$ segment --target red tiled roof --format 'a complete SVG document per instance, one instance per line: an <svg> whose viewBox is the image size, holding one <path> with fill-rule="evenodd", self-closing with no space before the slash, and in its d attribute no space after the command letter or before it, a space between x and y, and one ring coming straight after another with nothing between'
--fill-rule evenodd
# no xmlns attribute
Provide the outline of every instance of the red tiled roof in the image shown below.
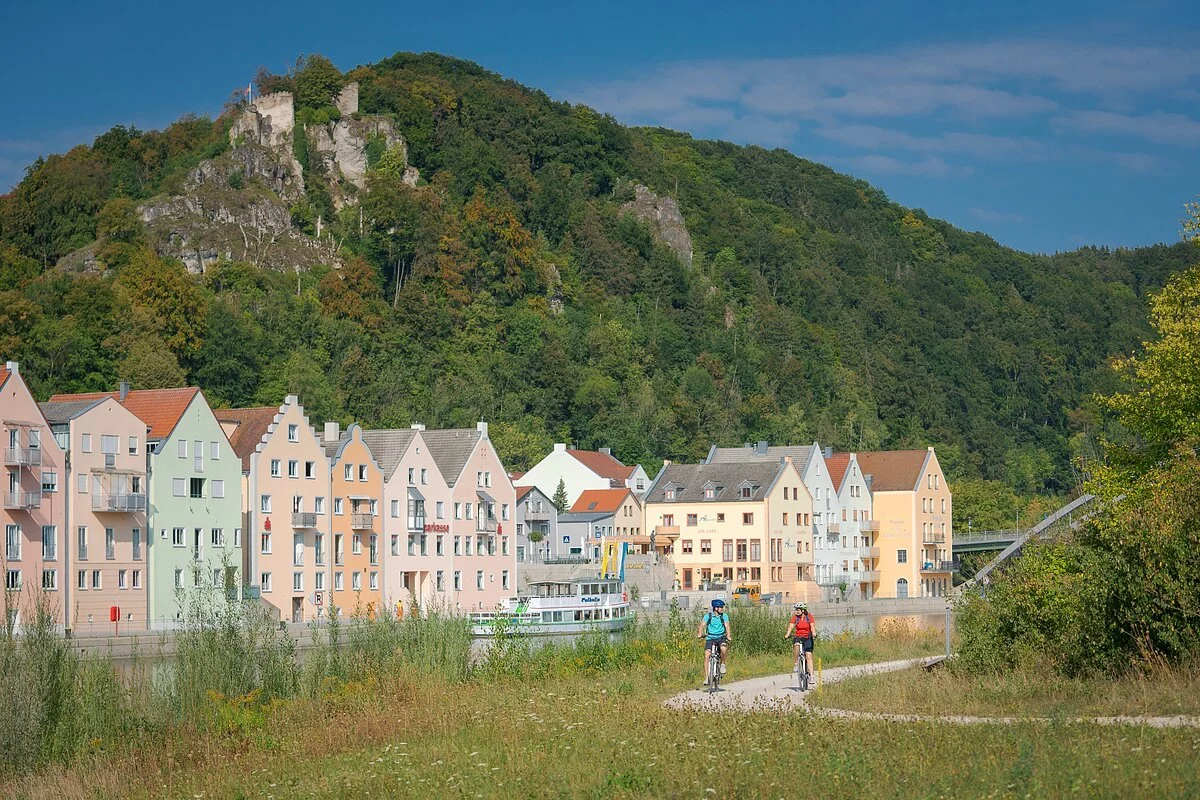
<svg viewBox="0 0 1200 800"><path fill-rule="evenodd" d="M836 492L840 492L841 487L849 466L851 454L847 453L835 453L830 457L825 459L827 469L834 486Z"/></svg>
<svg viewBox="0 0 1200 800"><path fill-rule="evenodd" d="M877 451L857 453L857 459L862 475L872 475L871 491L915 491L921 479L921 471L928 454L928 450L903 450L899 451Z"/></svg>
<svg viewBox="0 0 1200 800"><path fill-rule="evenodd" d="M10 374L9 371L6 367L0 367L0 387L2 387L7 380Z"/></svg>
<svg viewBox="0 0 1200 800"><path fill-rule="evenodd" d="M516 481L523 477L526 473L523 471L514 471L509 473L509 477L511 481Z"/></svg>
<svg viewBox="0 0 1200 800"><path fill-rule="evenodd" d="M596 451L566 450L569 454L595 474L622 483L630 477L635 467L627 466L611 455Z"/></svg>
<svg viewBox="0 0 1200 800"><path fill-rule="evenodd" d="M519 502L532 491L537 487L534 486L516 486L516 500Z"/></svg>
<svg viewBox="0 0 1200 800"><path fill-rule="evenodd" d="M250 458L279 411L278 407L257 407L255 408L225 409L215 409L214 414L219 422L226 424L235 423L236 427L229 435L230 442L235 453L241 458L244 472L249 470Z"/></svg>
<svg viewBox="0 0 1200 800"><path fill-rule="evenodd" d="M183 387L168 389L137 390L129 391L122 405L145 423L149 429L148 438L152 440L166 439L173 430L200 389L193 387ZM97 392L93 393L65 394L52 395L49 402L68 402L82 400L97 400L109 397L119 400L120 396L119 392Z"/></svg>
<svg viewBox="0 0 1200 800"><path fill-rule="evenodd" d="M619 509L627 496L631 494L630 490L626 488L618 489L596 489L583 491L570 510L571 513L589 512L612 513Z"/></svg>

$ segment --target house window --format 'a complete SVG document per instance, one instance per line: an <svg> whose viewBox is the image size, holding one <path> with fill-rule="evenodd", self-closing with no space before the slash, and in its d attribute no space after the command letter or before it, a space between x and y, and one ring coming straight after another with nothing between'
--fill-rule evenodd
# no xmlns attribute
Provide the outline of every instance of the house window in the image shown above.
<svg viewBox="0 0 1200 800"><path fill-rule="evenodd" d="M305 461L305 479L311 479L315 478L315 461Z"/></svg>
<svg viewBox="0 0 1200 800"><path fill-rule="evenodd" d="M683 554L691 554L693 551L693 544L691 540L684 540L681 545L681 550Z"/></svg>
<svg viewBox="0 0 1200 800"><path fill-rule="evenodd" d="M118 572L118 589L127 589L127 569L119 569Z"/></svg>
<svg viewBox="0 0 1200 800"><path fill-rule="evenodd" d="M234 528L233 541L233 548L241 547L241 528Z"/></svg>
<svg viewBox="0 0 1200 800"><path fill-rule="evenodd" d="M80 570L77 574L77 588L83 592L87 589L87 570Z"/></svg>
<svg viewBox="0 0 1200 800"><path fill-rule="evenodd" d="M139 528L132 528L132 559L136 561L141 559L141 532ZM149 536L152 532L148 530L147 535Z"/></svg>
<svg viewBox="0 0 1200 800"><path fill-rule="evenodd" d="M454 588L455 591L462 591L462 584L461 571L455 570L453 574L453 578Z"/></svg>
<svg viewBox="0 0 1200 800"><path fill-rule="evenodd" d="M789 522L789 513L782 513L782 526L788 526Z"/></svg>
<svg viewBox="0 0 1200 800"><path fill-rule="evenodd" d="M298 474L299 462L296 460L288 460L288 478L298 478Z"/></svg>
<svg viewBox="0 0 1200 800"><path fill-rule="evenodd" d="M723 540L723 561L730 562L734 560L734 540Z"/></svg>
<svg viewBox="0 0 1200 800"><path fill-rule="evenodd" d="M119 437L115 435L111 435L101 434L101 453L108 455L113 455L117 454L119 447Z"/></svg>
<svg viewBox="0 0 1200 800"><path fill-rule="evenodd" d="M477 590L483 590L484 586L484 570L477 570L476 581Z"/></svg>
<svg viewBox="0 0 1200 800"><path fill-rule="evenodd" d="M57 535L56 526L50 525L45 525L41 527L42 541L42 556L43 560L57 560Z"/></svg>
<svg viewBox="0 0 1200 800"><path fill-rule="evenodd" d="M57 492L57 471L43 471L41 475L41 488L42 492L47 493Z"/></svg>
<svg viewBox="0 0 1200 800"><path fill-rule="evenodd" d="M706 486L704 489L704 499L709 500L715 499L715 487L711 486Z"/></svg>
<svg viewBox="0 0 1200 800"><path fill-rule="evenodd" d="M94 590L98 590L102 589L102 571L98 569L91 571L91 588Z"/></svg>
<svg viewBox="0 0 1200 800"><path fill-rule="evenodd" d="M303 592L303 572L293 572L293 592Z"/></svg>
<svg viewBox="0 0 1200 800"><path fill-rule="evenodd" d="M505 521L509 520L509 505L505 502L502 507L501 519Z"/></svg>
<svg viewBox="0 0 1200 800"><path fill-rule="evenodd" d="M215 498L222 499L225 497L224 492L224 481L219 479L214 479L211 483L212 497Z"/></svg>
<svg viewBox="0 0 1200 800"><path fill-rule="evenodd" d="M754 514L751 512L746 512L742 514L743 518L743 525L754 525Z"/></svg>
<svg viewBox="0 0 1200 800"><path fill-rule="evenodd" d="M270 463L270 475L273 477L279 477L281 473L281 463L279 459L272 459Z"/></svg>
<svg viewBox="0 0 1200 800"><path fill-rule="evenodd" d="M223 587L222 570L218 568L213 570L212 577L212 586L215 588L219 588Z"/></svg>
<svg viewBox="0 0 1200 800"><path fill-rule="evenodd" d="M422 485L427 485L427 476L428 472L427 468L421 468L420 473L420 479Z"/></svg>
<svg viewBox="0 0 1200 800"><path fill-rule="evenodd" d="M344 574L341 570L334 573L334 591L340 591L344 590Z"/></svg>
<svg viewBox="0 0 1200 800"><path fill-rule="evenodd" d="M105 528L105 551L106 559L111 560L115 559L115 532L113 528Z"/></svg>
<svg viewBox="0 0 1200 800"><path fill-rule="evenodd" d="M333 501L333 513L336 515L342 515L344 507L343 498L339 497L335 497Z"/></svg>
<svg viewBox="0 0 1200 800"><path fill-rule="evenodd" d="M325 572L317 571L314 576L314 589L317 591L325 591Z"/></svg>
<svg viewBox="0 0 1200 800"><path fill-rule="evenodd" d="M182 439L178 441L177 448L177 453L179 459L187 459L187 450L188 452L187 440Z"/></svg>
<svg viewBox="0 0 1200 800"><path fill-rule="evenodd" d="M289 424L287 429L289 442L299 442L298 431L298 424Z"/></svg>
<svg viewBox="0 0 1200 800"><path fill-rule="evenodd" d="M409 485L415 485L415 468L411 467L407 471L407 477Z"/></svg>
<svg viewBox="0 0 1200 800"><path fill-rule="evenodd" d="M219 528L213 528L211 531L211 545L214 547L224 547L225 543L223 533L223 529Z"/></svg>
<svg viewBox="0 0 1200 800"><path fill-rule="evenodd" d="M436 555L440 556L444 555L444 536L438 535L436 539L435 549Z"/></svg>
<svg viewBox="0 0 1200 800"><path fill-rule="evenodd" d="M897 564L903 564L907 563L907 549L897 549Z"/></svg>
<svg viewBox="0 0 1200 800"><path fill-rule="evenodd" d="M444 592L445 590L444 571L439 569L436 573L436 591L440 592Z"/></svg>
<svg viewBox="0 0 1200 800"><path fill-rule="evenodd" d="M369 588L373 591L379 589L378 582L378 571L372 571L369 575Z"/></svg>
<svg viewBox="0 0 1200 800"><path fill-rule="evenodd" d="M19 591L22 587L22 578L20 570L8 569L6 572L6 590L13 591Z"/></svg>
<svg viewBox="0 0 1200 800"><path fill-rule="evenodd" d="M753 491L752 487L748 486L744 486L741 490L741 495L743 499L749 499L752 497Z"/></svg>
<svg viewBox="0 0 1200 800"><path fill-rule="evenodd" d="M271 532L263 532L261 535L261 554L271 554L272 550L271 537Z"/></svg>
<svg viewBox="0 0 1200 800"><path fill-rule="evenodd" d="M697 526L698 522L698 514L686 514L686 525L692 527Z"/></svg>
<svg viewBox="0 0 1200 800"><path fill-rule="evenodd" d="M358 466L358 480L365 483L368 479L368 465L364 464Z"/></svg>
<svg viewBox="0 0 1200 800"><path fill-rule="evenodd" d="M502 570L502 590L509 590L509 570Z"/></svg>
<svg viewBox="0 0 1200 800"><path fill-rule="evenodd" d="M390 501L390 516L393 518L398 518L399 514L399 501L394 499Z"/></svg>
<svg viewBox="0 0 1200 800"><path fill-rule="evenodd" d="M179 589L183 588L183 570L180 568L176 568L174 571L174 588Z"/></svg>
<svg viewBox="0 0 1200 800"><path fill-rule="evenodd" d="M362 578L362 573L358 571L351 572L352 584L352 591L361 591L362 585L361 576Z"/></svg>
<svg viewBox="0 0 1200 800"><path fill-rule="evenodd" d="M436 519L445 519L445 505L444 501L436 501Z"/></svg>
<svg viewBox="0 0 1200 800"><path fill-rule="evenodd" d="M349 481L353 480L353 464L344 464L344 480Z"/></svg>
<svg viewBox="0 0 1200 800"><path fill-rule="evenodd" d="M750 557L749 560L754 562L761 561L761 541L753 540L749 544L749 553Z"/></svg>
<svg viewBox="0 0 1200 800"><path fill-rule="evenodd" d="M700 541L700 550L701 554L711 554L712 550L712 545L711 540L706 539Z"/></svg>
<svg viewBox="0 0 1200 800"><path fill-rule="evenodd" d="M725 520L725 514L723 513L718 513L717 516L717 522L722 524Z"/></svg>
<svg viewBox="0 0 1200 800"><path fill-rule="evenodd" d="M210 460L216 461L220 459L220 444L216 441L210 441Z"/></svg>
<svg viewBox="0 0 1200 800"><path fill-rule="evenodd" d="M315 564L322 567L325 563L324 534L316 533L314 537Z"/></svg>
<svg viewBox="0 0 1200 800"><path fill-rule="evenodd" d="M262 572L260 578L261 591L266 592L270 592L272 589L272 574L269 572Z"/></svg>
<svg viewBox="0 0 1200 800"><path fill-rule="evenodd" d="M260 498L260 511L263 513L271 513L271 495L267 494L263 494Z"/></svg>
<svg viewBox="0 0 1200 800"><path fill-rule="evenodd" d="M204 487L205 479L201 478L190 478L190 498L204 498Z"/></svg>
<svg viewBox="0 0 1200 800"><path fill-rule="evenodd" d="M185 534L185 529L181 527L172 528L172 546L177 547L181 547L185 546L184 542Z"/></svg>
<svg viewBox="0 0 1200 800"><path fill-rule="evenodd" d="M85 453L92 453L92 438L90 433L83 433L81 436L81 450Z"/></svg>
<svg viewBox="0 0 1200 800"><path fill-rule="evenodd" d="M667 487L665 491L665 499L669 501L673 501L677 499L678 491L676 487Z"/></svg>
<svg viewBox="0 0 1200 800"><path fill-rule="evenodd" d="M324 506L324 502L325 498L322 496L314 498L314 513L322 515L325 513Z"/></svg>

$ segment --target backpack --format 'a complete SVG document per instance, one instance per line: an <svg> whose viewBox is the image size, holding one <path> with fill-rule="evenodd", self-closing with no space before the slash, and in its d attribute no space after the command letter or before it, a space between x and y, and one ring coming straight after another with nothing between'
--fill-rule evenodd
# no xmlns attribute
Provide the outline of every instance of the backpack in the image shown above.
<svg viewBox="0 0 1200 800"><path fill-rule="evenodd" d="M719 615L715 615L710 611L706 613L703 621L706 628L706 634L711 621L712 619L717 619L721 622L722 630L719 635L724 635L727 631L724 618L725 616L725 612Z"/></svg>

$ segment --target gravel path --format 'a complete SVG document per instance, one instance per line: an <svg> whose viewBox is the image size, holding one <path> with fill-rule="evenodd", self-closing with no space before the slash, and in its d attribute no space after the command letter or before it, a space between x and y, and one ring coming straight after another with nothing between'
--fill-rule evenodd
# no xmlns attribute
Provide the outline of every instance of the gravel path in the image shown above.
<svg viewBox="0 0 1200 800"><path fill-rule="evenodd" d="M919 722L934 722L963 725L986 724L1008 724L1061 721L1042 717L985 717L962 715L924 715L865 712L809 706L806 700L807 692L800 692L796 687L794 673L738 681L726 685L714 694L705 689L688 690L664 701L664 706L671 709L710 712L734 711L785 712L800 710L812 714L830 718L910 723ZM1174 716L1116 716L1077 718L1069 721L1076 723L1143 726L1158 728L1200 728L1200 717L1178 715ZM907 669L923 665L934 659L909 659L826 669L822 674L822 681L826 684L870 674ZM816 687L812 682L809 691Z"/></svg>

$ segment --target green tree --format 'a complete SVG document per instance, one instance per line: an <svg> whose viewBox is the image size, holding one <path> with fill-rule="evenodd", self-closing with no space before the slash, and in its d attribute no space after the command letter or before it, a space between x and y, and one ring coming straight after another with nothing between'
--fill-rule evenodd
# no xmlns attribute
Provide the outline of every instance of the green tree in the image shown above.
<svg viewBox="0 0 1200 800"><path fill-rule="evenodd" d="M568 506L568 500L564 481L561 477L551 500L560 513L566 513Z"/></svg>
<svg viewBox="0 0 1200 800"><path fill-rule="evenodd" d="M299 60L294 76L296 109L309 109L314 110L332 106L334 97L343 87L343 78L340 72L328 58L318 53Z"/></svg>

